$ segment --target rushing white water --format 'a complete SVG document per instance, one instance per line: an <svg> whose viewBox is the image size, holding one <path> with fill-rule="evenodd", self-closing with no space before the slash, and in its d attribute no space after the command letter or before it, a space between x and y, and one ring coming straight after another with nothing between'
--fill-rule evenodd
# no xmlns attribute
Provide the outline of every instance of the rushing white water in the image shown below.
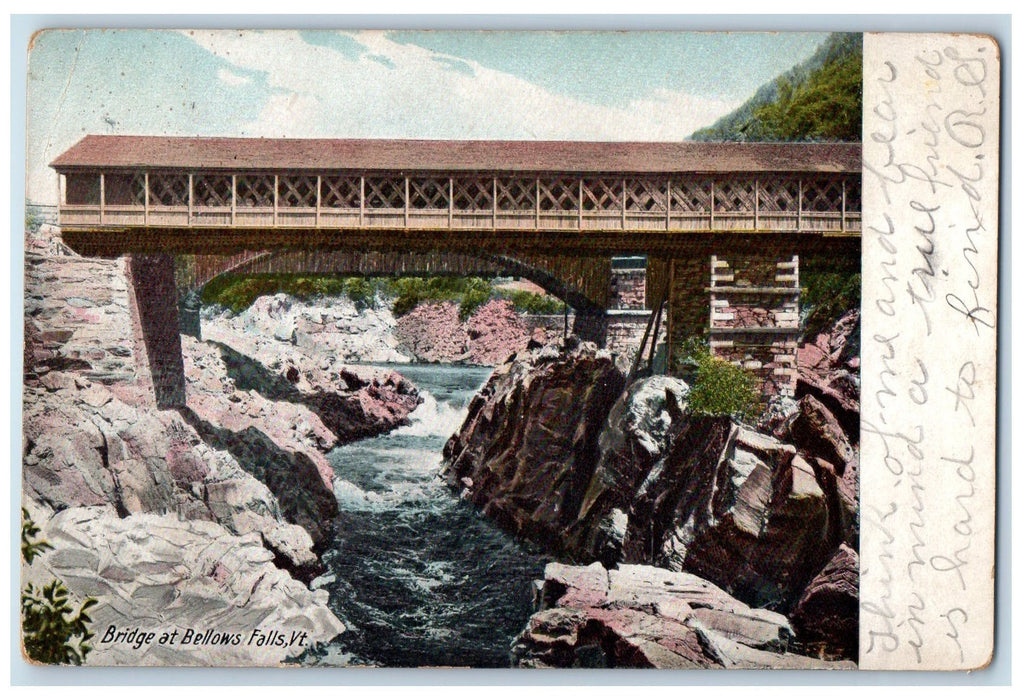
<svg viewBox="0 0 1022 700"><path fill-rule="evenodd" d="M436 665L506 667L511 643L531 613L531 581L541 576L544 558L503 532L450 489L440 477L442 447L464 420L469 402L488 377L489 369L436 365L393 366L418 386L424 401L410 417L410 424L387 435L342 446L329 455L336 474L334 489L340 508L337 537L322 557L328 571L313 584L329 592L332 607L350 629L336 643L304 660L330 665L367 664L394 666Z"/></svg>

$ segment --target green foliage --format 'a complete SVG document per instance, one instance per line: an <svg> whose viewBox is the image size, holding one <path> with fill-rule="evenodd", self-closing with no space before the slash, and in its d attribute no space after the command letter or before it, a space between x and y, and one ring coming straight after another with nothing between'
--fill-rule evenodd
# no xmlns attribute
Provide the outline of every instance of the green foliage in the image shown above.
<svg viewBox="0 0 1022 700"><path fill-rule="evenodd" d="M698 141L857 141L861 140L862 82L862 35L855 33L833 33L810 58L760 88L750 100L709 127L695 132L691 138Z"/></svg>
<svg viewBox="0 0 1022 700"><path fill-rule="evenodd" d="M524 313L537 314L556 314L563 313L565 309L565 304L555 297L522 290L511 290L506 292L500 292L499 296L511 301L517 311Z"/></svg>
<svg viewBox="0 0 1022 700"><path fill-rule="evenodd" d="M423 299L419 295L416 291L412 290L399 294L395 299L392 306L392 312L395 317L400 317L414 310Z"/></svg>
<svg viewBox="0 0 1022 700"><path fill-rule="evenodd" d="M673 348L673 355L671 359L672 372L691 386L695 382L700 359L705 355L709 355L708 340L706 336L690 336Z"/></svg>
<svg viewBox="0 0 1022 700"><path fill-rule="evenodd" d="M401 316L408 313L421 303L434 303L451 302L459 305L459 317L464 321L480 306L490 300L494 294L492 284L487 280L476 277L439 276L427 278L410 277L393 279L386 282L387 289L395 298L392 309L395 316Z"/></svg>
<svg viewBox="0 0 1022 700"><path fill-rule="evenodd" d="M358 310L363 310L367 308L375 308L375 304L376 290L373 284L367 279L359 277L353 277L344 281L345 294L355 305Z"/></svg>
<svg viewBox="0 0 1022 700"><path fill-rule="evenodd" d="M40 532L39 528L30 517L27 509L22 508L21 549L22 556L28 564L32 564L35 558L44 552L53 549L52 545L41 539L33 541Z"/></svg>
<svg viewBox="0 0 1022 700"><path fill-rule="evenodd" d="M857 257L851 258L819 255L804 257L801 264L800 276L801 290L801 305L807 312L803 327L804 337L811 339L831 325L846 312L861 305L861 281L860 262Z"/></svg>
<svg viewBox="0 0 1022 700"><path fill-rule="evenodd" d="M27 655L37 662L48 664L65 664L81 665L92 647L89 641L95 635L85 626L92 621L87 611L99 601L93 598L87 598L76 612L70 603L68 590L61 581L55 580L40 588L30 583L22 593L21 604L24 648Z"/></svg>
<svg viewBox="0 0 1022 700"><path fill-rule="evenodd" d="M22 592L21 601L23 639L26 654L35 661L47 664L68 664L81 665L92 648L88 641L95 635L85 626L91 621L88 610L99 602L93 598L87 598L75 612L70 602L70 594L63 582L56 579L41 588L29 583ZM27 510L22 508L21 552L27 564L31 564L35 558L45 551L54 549L46 540L36 539L40 531L37 525L31 519Z"/></svg>
<svg viewBox="0 0 1022 700"><path fill-rule="evenodd" d="M521 290L496 290L489 280L475 277L438 276L429 278L413 277L370 279L359 277L306 276L291 274L261 274L244 276L227 275L214 279L202 291L202 304L218 304L236 313L244 312L259 296L285 293L299 299L345 296L352 301L359 310L376 307L377 297L391 297L393 314L399 317L408 313L420 304L450 302L459 305L459 317L463 322L480 307L493 298L509 299L517 310L524 313L550 314L564 312L565 305L554 297Z"/></svg>
<svg viewBox="0 0 1022 700"><path fill-rule="evenodd" d="M707 351L696 356L697 367L695 381L688 396L689 409L696 415L726 415L742 417L753 411L758 397L755 376L749 372L723 359L711 356Z"/></svg>
<svg viewBox="0 0 1022 700"><path fill-rule="evenodd" d="M824 65L801 84L795 84L788 80L781 81L777 100L755 110L755 117L760 123L762 138L766 140L793 141L858 141L861 137L862 89L862 54L858 53L841 57Z"/></svg>
<svg viewBox="0 0 1022 700"><path fill-rule="evenodd" d="M469 289L463 296L459 308L459 319L463 321L467 320L478 308L490 300L491 294L491 290L473 289Z"/></svg>
<svg viewBox="0 0 1022 700"><path fill-rule="evenodd" d="M284 293L299 299L308 299L316 297L333 297L346 295L358 304L362 302L370 306L375 293L370 282L360 278L344 278L320 275L306 276L291 274L260 274L248 276L238 276L226 275L215 279L205 286L202 293L202 304L218 304L238 313L244 311L260 296Z"/></svg>

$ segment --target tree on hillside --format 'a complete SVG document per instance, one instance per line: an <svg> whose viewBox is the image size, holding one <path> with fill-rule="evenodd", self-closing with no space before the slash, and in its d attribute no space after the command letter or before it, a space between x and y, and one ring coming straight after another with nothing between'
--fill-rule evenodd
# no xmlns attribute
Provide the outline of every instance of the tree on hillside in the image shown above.
<svg viewBox="0 0 1022 700"><path fill-rule="evenodd" d="M862 83L862 34L835 33L830 35L811 58L761 87L750 100L712 125L694 133L691 138L700 141L859 141L861 137Z"/></svg>
<svg viewBox="0 0 1022 700"><path fill-rule="evenodd" d="M858 53L845 56L824 65L804 82L796 85L784 78L778 85L778 99L755 110L755 117L760 123L760 131L764 140L791 141L858 141L861 137L862 90L862 54Z"/></svg>

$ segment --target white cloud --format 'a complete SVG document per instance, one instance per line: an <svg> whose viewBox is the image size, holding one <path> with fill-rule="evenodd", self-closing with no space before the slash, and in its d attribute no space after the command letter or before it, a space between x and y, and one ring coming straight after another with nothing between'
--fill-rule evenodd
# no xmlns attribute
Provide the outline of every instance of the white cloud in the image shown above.
<svg viewBox="0 0 1022 700"><path fill-rule="evenodd" d="M230 86L239 86L251 82L250 78L245 76L239 75L230 71L225 68L220 68L217 73L217 76L220 81Z"/></svg>
<svg viewBox="0 0 1022 700"><path fill-rule="evenodd" d="M242 70L264 71L268 86L273 90L259 116L252 122L238 125L240 135L286 137L500 138L525 139L632 140L679 140L738 106L736 102L701 97L671 90L658 90L645 99L620 107L594 104L552 92L520 78L455 57L472 71L452 69L426 48L391 41L381 32L362 32L350 36L367 50L355 59L329 48L304 42L297 32L213 32L188 33L198 44Z"/></svg>

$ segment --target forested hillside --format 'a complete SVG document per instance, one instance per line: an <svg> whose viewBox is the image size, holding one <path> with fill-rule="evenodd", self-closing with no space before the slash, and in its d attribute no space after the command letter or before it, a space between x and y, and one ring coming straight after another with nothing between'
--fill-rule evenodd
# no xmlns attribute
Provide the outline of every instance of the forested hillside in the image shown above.
<svg viewBox="0 0 1022 700"><path fill-rule="evenodd" d="M695 132L690 138L699 141L859 141L861 137L862 85L862 35L857 33L833 33L819 48L812 57L760 88L753 97L740 107L711 126Z"/></svg>

